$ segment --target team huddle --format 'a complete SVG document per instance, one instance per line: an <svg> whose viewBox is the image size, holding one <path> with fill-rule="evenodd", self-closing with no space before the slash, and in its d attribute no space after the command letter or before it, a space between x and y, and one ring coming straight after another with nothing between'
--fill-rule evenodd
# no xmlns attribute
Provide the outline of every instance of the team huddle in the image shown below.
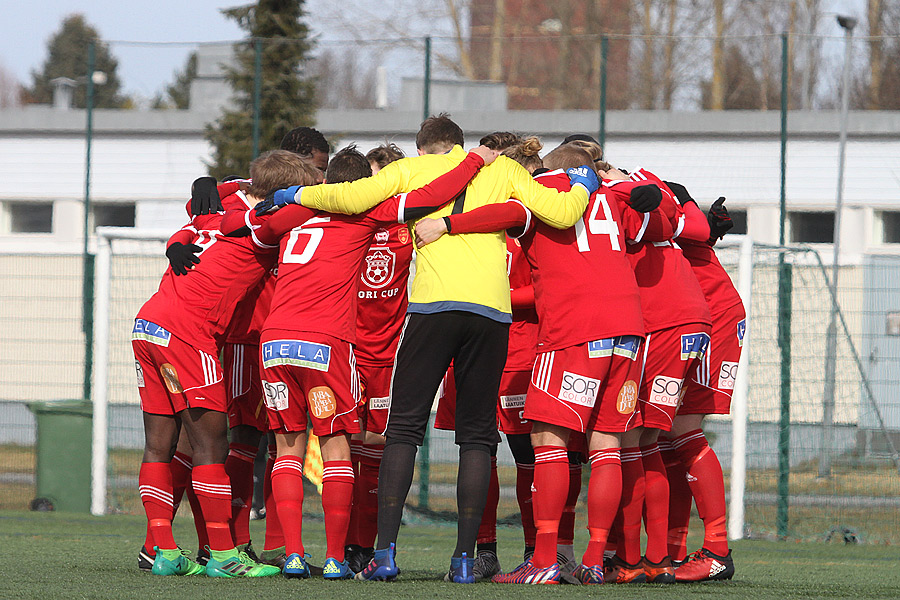
<svg viewBox="0 0 900 600"><path fill-rule="evenodd" d="M590 136L575 133L541 159L541 141L497 131L465 153L463 132L446 114L426 119L416 137L418 156L406 158L394 144L384 144L363 155L352 144L329 158L329 143L314 128L295 128L280 146L252 161L249 179L197 179L188 208L190 223L170 237L166 253L171 266L134 321L133 346L147 438L138 485L148 522L138 567L158 575L309 578L391 581L399 575L396 541L417 455L437 396L436 428L454 430L459 451L457 543L444 581L548 584L667 583L730 579L735 572L725 532L725 493L721 467L701 428L706 414L728 414L745 326L742 302L712 247L732 225L721 197L705 215L684 187L642 169L628 174L605 162L601 146ZM523 563L503 574L497 555L497 448L503 432L516 462L516 493L524 536ZM320 442L326 547L323 567L311 565L302 540L304 458L310 430ZM257 555L248 534L255 454L265 435L270 441L264 489L266 524L264 548ZM171 522L184 494L190 500L201 550L195 560L175 542ZM591 464L587 495L589 545L578 559L572 543L584 463ZM704 525L704 546L688 555L686 541L693 501Z"/></svg>

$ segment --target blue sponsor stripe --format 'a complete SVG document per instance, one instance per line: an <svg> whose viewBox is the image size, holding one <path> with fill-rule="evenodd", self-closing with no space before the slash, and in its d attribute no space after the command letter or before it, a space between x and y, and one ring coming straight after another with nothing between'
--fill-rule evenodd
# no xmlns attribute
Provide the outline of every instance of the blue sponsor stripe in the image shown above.
<svg viewBox="0 0 900 600"><path fill-rule="evenodd" d="M701 357L705 354L710 342L710 336L706 333L695 333L693 334L685 334L681 336L681 359L686 360L697 357Z"/></svg>
<svg viewBox="0 0 900 600"><path fill-rule="evenodd" d="M144 319L135 319L132 335L132 339L142 339L161 346L168 346L171 338L171 333L162 327L154 323Z"/></svg>
<svg viewBox="0 0 900 600"><path fill-rule="evenodd" d="M615 355L626 357L632 360L636 359L640 346L641 338L637 336L620 336L617 340L614 351Z"/></svg>
<svg viewBox="0 0 900 600"><path fill-rule="evenodd" d="M588 342L588 358L598 358L612 356L614 348L615 338L604 338L602 339Z"/></svg>
<svg viewBox="0 0 900 600"><path fill-rule="evenodd" d="M293 365L323 371L329 370L331 346L300 340L275 340L262 344L263 367L268 368L281 365Z"/></svg>

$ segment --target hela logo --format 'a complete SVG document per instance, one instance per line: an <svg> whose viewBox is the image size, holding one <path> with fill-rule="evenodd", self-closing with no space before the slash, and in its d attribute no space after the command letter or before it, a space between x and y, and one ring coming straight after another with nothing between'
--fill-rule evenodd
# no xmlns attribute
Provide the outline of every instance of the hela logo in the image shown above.
<svg viewBox="0 0 900 600"><path fill-rule="evenodd" d="M612 356L614 347L615 338L606 338L589 342L588 343L588 358L599 358Z"/></svg>
<svg viewBox="0 0 900 600"><path fill-rule="evenodd" d="M706 352L710 342L710 337L707 333L699 332L699 333L687 334L681 335L681 360L685 361L695 358L702 358Z"/></svg>
<svg viewBox="0 0 900 600"><path fill-rule="evenodd" d="M737 323L737 334L738 344L742 348L744 339L746 326L745 319L743 319Z"/></svg>
<svg viewBox="0 0 900 600"><path fill-rule="evenodd" d="M720 368L717 388L723 390L733 390L735 385L736 377L738 366L738 362L731 362L723 361Z"/></svg>
<svg viewBox="0 0 900 600"><path fill-rule="evenodd" d="M172 334L160 326L144 319L135 319L132 335L132 339L141 339L167 348Z"/></svg>
<svg viewBox="0 0 900 600"><path fill-rule="evenodd" d="M601 381L596 379L589 378L585 376L571 373L564 371L558 398L564 401L573 403L592 408L595 404Z"/></svg>
<svg viewBox="0 0 900 600"><path fill-rule="evenodd" d="M683 379L677 379L661 375L656 377L653 381L649 402L655 404L672 407L677 407L680 401L683 391L682 387L683 383Z"/></svg>
<svg viewBox="0 0 900 600"><path fill-rule="evenodd" d="M273 410L280 411L288 408L289 395L287 385L283 382L268 382L263 379L262 383L265 395L265 403L267 407Z"/></svg>
<svg viewBox="0 0 900 600"><path fill-rule="evenodd" d="M330 346L301 340L278 340L266 342L262 345L263 368L269 368L280 365L291 365L309 368L321 371L327 371L330 363Z"/></svg>

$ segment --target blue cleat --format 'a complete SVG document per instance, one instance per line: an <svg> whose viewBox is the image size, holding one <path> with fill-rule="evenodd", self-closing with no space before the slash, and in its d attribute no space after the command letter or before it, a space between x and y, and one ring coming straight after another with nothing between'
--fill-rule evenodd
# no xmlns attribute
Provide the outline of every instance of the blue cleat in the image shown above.
<svg viewBox="0 0 900 600"><path fill-rule="evenodd" d="M399 569L396 564L395 557L395 544L391 543L388 549L376 550L374 557L362 571L356 574L355 579L362 581L394 581L399 573Z"/></svg>
<svg viewBox="0 0 900 600"><path fill-rule="evenodd" d="M285 578L290 578L305 579L310 577L310 570L303 556L298 553L292 553L286 557L284 565L282 569L282 573Z"/></svg>
<svg viewBox="0 0 900 600"><path fill-rule="evenodd" d="M445 582L461 583L465 584L472 583L477 583L473 571L475 559L467 557L467 553L463 552L461 557L451 557L451 564L450 569L444 579Z"/></svg>
<svg viewBox="0 0 900 600"><path fill-rule="evenodd" d="M343 562L339 562L334 558L327 558L323 566L323 577L327 580L336 580L349 579L354 577L354 574L350 568L346 560Z"/></svg>

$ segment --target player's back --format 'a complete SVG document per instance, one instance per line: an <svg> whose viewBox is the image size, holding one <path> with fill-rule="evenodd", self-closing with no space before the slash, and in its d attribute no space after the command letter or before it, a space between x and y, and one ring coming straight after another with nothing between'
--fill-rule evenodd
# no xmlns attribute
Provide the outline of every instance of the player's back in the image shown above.
<svg viewBox="0 0 900 600"><path fill-rule="evenodd" d="M539 319L539 352L545 352L599 339L623 335L644 335L639 292L633 271L626 257L624 237L620 223L619 207L608 201L602 192L591 196L583 217L574 227L562 230L553 228L539 221L520 241L532 268L532 276ZM534 179L547 187L565 191L571 188L568 177L561 169L540 175Z"/></svg>
<svg viewBox="0 0 900 600"><path fill-rule="evenodd" d="M743 302L728 274L717 258L714 248L705 242L697 242L690 240L679 240L678 243L685 257L690 264L707 301L712 316Z"/></svg>

